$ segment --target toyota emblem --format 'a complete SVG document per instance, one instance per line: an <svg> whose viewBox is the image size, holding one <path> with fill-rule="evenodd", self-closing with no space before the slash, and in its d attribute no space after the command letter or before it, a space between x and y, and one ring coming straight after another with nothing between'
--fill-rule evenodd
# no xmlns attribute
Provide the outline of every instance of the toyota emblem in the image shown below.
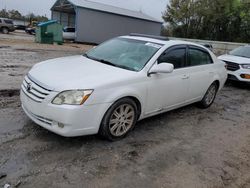
<svg viewBox="0 0 250 188"><path fill-rule="evenodd" d="M27 91L30 92L32 88L32 84L30 83L28 83L27 86Z"/></svg>

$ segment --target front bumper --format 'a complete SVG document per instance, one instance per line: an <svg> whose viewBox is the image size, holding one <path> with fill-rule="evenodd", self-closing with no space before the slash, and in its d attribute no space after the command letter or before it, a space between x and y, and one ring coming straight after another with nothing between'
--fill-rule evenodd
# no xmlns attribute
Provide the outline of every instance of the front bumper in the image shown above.
<svg viewBox="0 0 250 188"><path fill-rule="evenodd" d="M27 116L37 124L48 130L53 132L59 135L67 137L71 137L87 135L97 134L103 117L106 111L107 111L111 104L107 103L103 104L91 105L86 106L82 105L81 106L65 105L54 105L50 102L52 98L57 94L53 92L47 99L40 103L35 101L30 98L21 90L20 96L22 104L22 107Z"/></svg>
<svg viewBox="0 0 250 188"><path fill-rule="evenodd" d="M245 77L242 75L250 75L250 70L248 69L241 69L243 68L240 69L236 71L228 71L228 79L231 80L239 81L244 82L249 82L250 84L250 79L243 78Z"/></svg>

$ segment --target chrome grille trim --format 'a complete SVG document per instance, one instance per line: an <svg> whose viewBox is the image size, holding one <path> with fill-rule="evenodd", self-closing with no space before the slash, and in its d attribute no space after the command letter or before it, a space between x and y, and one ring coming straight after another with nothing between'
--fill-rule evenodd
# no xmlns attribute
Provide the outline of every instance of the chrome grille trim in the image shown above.
<svg viewBox="0 0 250 188"><path fill-rule="evenodd" d="M24 94L33 100L37 102L41 102L41 100L44 100L40 98L40 101L39 98L40 97L35 97L33 93L32 95L31 92L27 92L27 90L22 84L21 88Z"/></svg>
<svg viewBox="0 0 250 188"><path fill-rule="evenodd" d="M49 95L52 90L44 88L44 87L39 85L39 84L35 82L27 76L25 76L21 87L24 94L33 100L40 103Z"/></svg>

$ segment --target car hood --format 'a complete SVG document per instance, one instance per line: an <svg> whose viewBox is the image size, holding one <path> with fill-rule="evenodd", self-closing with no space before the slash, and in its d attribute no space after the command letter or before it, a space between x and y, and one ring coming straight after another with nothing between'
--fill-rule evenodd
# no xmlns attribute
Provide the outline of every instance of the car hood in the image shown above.
<svg viewBox="0 0 250 188"><path fill-rule="evenodd" d="M59 91L75 89L94 89L116 82L123 81L128 78L131 79L139 73L131 71L108 65L89 59L83 56L73 56L71 57L67 57L54 59L45 61L37 64L30 70L29 75L31 79L38 83L47 88L55 91Z"/></svg>
<svg viewBox="0 0 250 188"><path fill-rule="evenodd" d="M230 55L228 54L224 54L226 55L219 56L218 59L225 61L232 62L240 64L250 64L250 58L241 57L237 56Z"/></svg>

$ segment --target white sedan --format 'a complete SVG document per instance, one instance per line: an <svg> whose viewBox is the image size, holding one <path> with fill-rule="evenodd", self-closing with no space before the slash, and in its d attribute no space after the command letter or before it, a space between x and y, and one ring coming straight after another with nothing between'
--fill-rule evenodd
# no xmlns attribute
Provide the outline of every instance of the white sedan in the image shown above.
<svg viewBox="0 0 250 188"><path fill-rule="evenodd" d="M92 49L83 55L54 59L43 62L35 65L24 79L21 91L21 98L22 106L26 114L37 124L57 134L67 137L96 134L98 133L102 136L110 140L116 140L125 137L134 127L137 121L154 115L172 110L189 104L198 102L201 108L208 108L213 102L217 93L224 85L227 78L227 74L224 63L218 60L214 54L203 46L192 43L182 41L168 40L165 38L140 35L134 35L118 37L108 41Z"/></svg>
<svg viewBox="0 0 250 188"><path fill-rule="evenodd" d="M250 83L250 45L245 45L247 46L242 46L235 49L227 54L223 55L219 57L218 58L223 61L227 64L228 74L228 79L237 81L246 82Z"/></svg>
<svg viewBox="0 0 250 188"><path fill-rule="evenodd" d="M63 39L66 40L73 40L74 42L75 38L75 33L76 35L75 30L75 28L71 27L64 27L63 30Z"/></svg>

